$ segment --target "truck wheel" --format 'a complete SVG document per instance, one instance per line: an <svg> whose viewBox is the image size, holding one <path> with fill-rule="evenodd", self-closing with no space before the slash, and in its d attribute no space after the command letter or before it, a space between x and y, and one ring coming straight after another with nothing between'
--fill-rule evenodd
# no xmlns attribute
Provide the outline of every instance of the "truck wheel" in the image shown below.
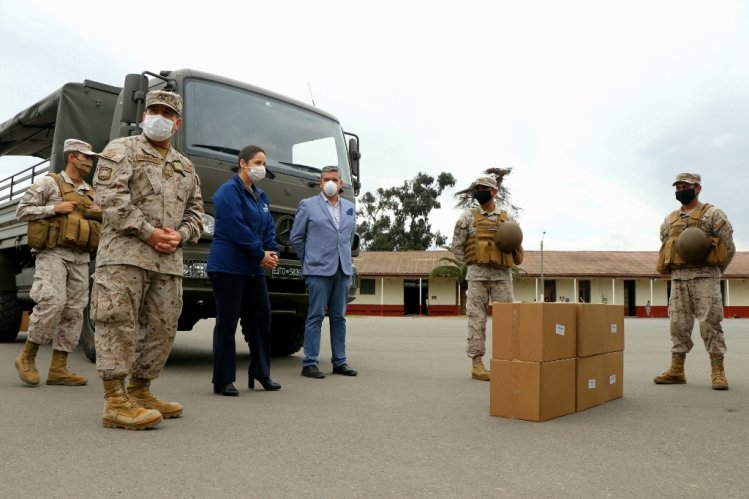
<svg viewBox="0 0 749 499"><path fill-rule="evenodd" d="M290 316L273 316L272 321L270 340L270 349L272 357L282 357L291 355L297 352L303 346L304 338L304 328L306 317Z"/></svg>
<svg viewBox="0 0 749 499"><path fill-rule="evenodd" d="M83 324L79 341L79 346L89 360L94 364L96 360L95 339L95 328L90 317L90 302L84 310L83 317Z"/></svg>
<svg viewBox="0 0 749 499"><path fill-rule="evenodd" d="M15 293L9 293L0 293L0 342L13 342L17 337L21 323L22 317L22 311Z"/></svg>
<svg viewBox="0 0 749 499"><path fill-rule="evenodd" d="M79 342L79 346L87 358L94 364L96 360L95 339L95 328L90 316L91 304L91 298L93 291L93 276L95 272L96 264L95 258L93 257L89 263L89 287L88 302L83 312L83 323Z"/></svg>

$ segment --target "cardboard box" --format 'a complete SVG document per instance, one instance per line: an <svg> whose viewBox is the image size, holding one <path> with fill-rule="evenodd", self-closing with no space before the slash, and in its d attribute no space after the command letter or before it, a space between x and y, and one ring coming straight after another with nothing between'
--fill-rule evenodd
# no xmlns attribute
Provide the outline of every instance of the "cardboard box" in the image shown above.
<svg viewBox="0 0 749 499"><path fill-rule="evenodd" d="M500 360L547 361L574 358L577 350L576 335L576 326L577 308L576 304L558 303L493 303L492 358Z"/></svg>
<svg viewBox="0 0 749 499"><path fill-rule="evenodd" d="M624 308L620 305L592 304L577 304L577 357L585 357L605 353L621 351L624 349Z"/></svg>
<svg viewBox="0 0 749 499"><path fill-rule="evenodd" d="M621 397L623 396L623 351L577 358L576 391L576 411L582 411L587 409Z"/></svg>
<svg viewBox="0 0 749 499"><path fill-rule="evenodd" d="M575 412L575 366L576 360L575 358L545 362L514 361L491 359L490 404L490 415L495 416L532 421L544 421Z"/></svg>

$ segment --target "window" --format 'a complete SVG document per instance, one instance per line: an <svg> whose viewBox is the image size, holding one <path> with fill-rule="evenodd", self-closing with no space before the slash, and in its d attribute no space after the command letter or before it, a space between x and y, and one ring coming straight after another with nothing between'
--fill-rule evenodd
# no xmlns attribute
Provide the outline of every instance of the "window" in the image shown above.
<svg viewBox="0 0 749 499"><path fill-rule="evenodd" d="M375 295L375 279L369 279L363 278L365 279L361 279L360 287L359 291L360 295Z"/></svg>

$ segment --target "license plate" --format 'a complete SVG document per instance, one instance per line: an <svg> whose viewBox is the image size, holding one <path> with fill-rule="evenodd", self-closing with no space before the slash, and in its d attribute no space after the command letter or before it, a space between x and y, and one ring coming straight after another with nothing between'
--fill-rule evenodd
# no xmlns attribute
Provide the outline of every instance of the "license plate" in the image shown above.
<svg viewBox="0 0 749 499"><path fill-rule="evenodd" d="M281 279L303 279L301 266L287 265L279 265L272 269L271 277Z"/></svg>

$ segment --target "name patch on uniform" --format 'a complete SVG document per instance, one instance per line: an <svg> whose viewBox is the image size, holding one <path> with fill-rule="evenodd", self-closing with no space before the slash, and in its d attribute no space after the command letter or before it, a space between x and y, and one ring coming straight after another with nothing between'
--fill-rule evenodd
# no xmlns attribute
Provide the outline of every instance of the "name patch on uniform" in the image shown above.
<svg viewBox="0 0 749 499"><path fill-rule="evenodd" d="M163 164L162 163L162 161L160 157L158 158L146 155L141 154L137 154L136 157L136 161L140 162L144 162L159 165Z"/></svg>
<svg viewBox="0 0 749 499"><path fill-rule="evenodd" d="M263 211L267 213L268 211L269 213L269 209L268 205L263 205Z"/></svg>
<svg viewBox="0 0 749 499"><path fill-rule="evenodd" d="M97 178L100 180L109 180L111 177L112 172L112 168L104 166L99 166L97 169Z"/></svg>

